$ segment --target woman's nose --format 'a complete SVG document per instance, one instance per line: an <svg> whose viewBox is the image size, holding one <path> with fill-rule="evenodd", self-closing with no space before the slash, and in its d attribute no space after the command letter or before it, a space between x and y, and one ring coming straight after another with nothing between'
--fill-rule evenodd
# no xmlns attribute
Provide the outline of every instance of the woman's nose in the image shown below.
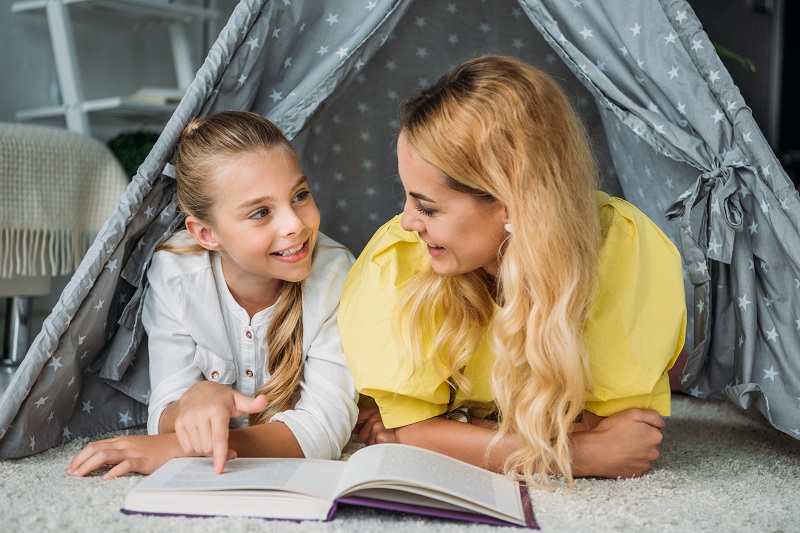
<svg viewBox="0 0 800 533"><path fill-rule="evenodd" d="M400 221L402 229L406 231L415 231L420 232L424 227L419 217L419 215L411 204L411 202L407 200L404 206Z"/></svg>

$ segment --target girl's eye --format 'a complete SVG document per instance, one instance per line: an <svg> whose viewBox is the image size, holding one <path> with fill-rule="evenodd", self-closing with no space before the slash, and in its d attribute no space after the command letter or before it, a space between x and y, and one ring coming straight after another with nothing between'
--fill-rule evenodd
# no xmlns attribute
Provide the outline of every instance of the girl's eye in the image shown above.
<svg viewBox="0 0 800 533"><path fill-rule="evenodd" d="M261 219L266 217L271 212L267 209L265 208L259 210L253 214L250 218L253 219Z"/></svg>
<svg viewBox="0 0 800 533"><path fill-rule="evenodd" d="M425 216L429 217L433 216L436 212L435 210L424 207L422 204L418 203L415 204L415 209L419 212Z"/></svg>
<svg viewBox="0 0 800 533"><path fill-rule="evenodd" d="M299 192L294 198L294 202L299 202L304 200L310 197L311 193L307 190L306 190Z"/></svg>

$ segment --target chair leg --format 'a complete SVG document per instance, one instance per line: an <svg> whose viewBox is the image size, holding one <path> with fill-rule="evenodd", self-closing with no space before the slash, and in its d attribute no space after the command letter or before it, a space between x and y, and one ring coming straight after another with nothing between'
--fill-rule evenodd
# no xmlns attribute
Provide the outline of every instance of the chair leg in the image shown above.
<svg viewBox="0 0 800 533"><path fill-rule="evenodd" d="M32 298L21 296L7 298L6 307L6 315L2 359L0 359L0 365L8 367L16 367L21 363L29 347L31 319L31 308Z"/></svg>

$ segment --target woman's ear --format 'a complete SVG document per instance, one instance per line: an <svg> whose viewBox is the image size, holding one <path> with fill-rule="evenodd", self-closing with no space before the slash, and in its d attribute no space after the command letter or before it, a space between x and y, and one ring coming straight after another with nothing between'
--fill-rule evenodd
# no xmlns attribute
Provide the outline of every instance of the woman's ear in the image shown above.
<svg viewBox="0 0 800 533"><path fill-rule="evenodd" d="M205 249L214 251L222 249L222 247L215 237L210 227L192 216L187 216L185 220L185 225L188 232L190 233L197 243L201 245Z"/></svg>

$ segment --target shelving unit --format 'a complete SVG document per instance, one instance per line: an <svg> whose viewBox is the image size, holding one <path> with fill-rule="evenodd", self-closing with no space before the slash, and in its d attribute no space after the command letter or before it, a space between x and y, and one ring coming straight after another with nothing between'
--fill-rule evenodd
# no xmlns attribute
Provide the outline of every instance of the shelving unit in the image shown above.
<svg viewBox="0 0 800 533"><path fill-rule="evenodd" d="M177 83L180 89L186 89L193 79L195 71L191 61L191 50L186 30L187 24L217 17L217 10L163 0L18 0L11 5L11 13L40 12L46 14L62 100L62 104L17 111L17 120L31 120L64 116L67 129L87 135L91 135L89 113L96 113L108 117L153 117L168 116L175 108L175 104L161 104L145 103L121 96L115 96L91 100L85 100L72 26L72 16L120 17L137 25L164 24L168 27Z"/></svg>

